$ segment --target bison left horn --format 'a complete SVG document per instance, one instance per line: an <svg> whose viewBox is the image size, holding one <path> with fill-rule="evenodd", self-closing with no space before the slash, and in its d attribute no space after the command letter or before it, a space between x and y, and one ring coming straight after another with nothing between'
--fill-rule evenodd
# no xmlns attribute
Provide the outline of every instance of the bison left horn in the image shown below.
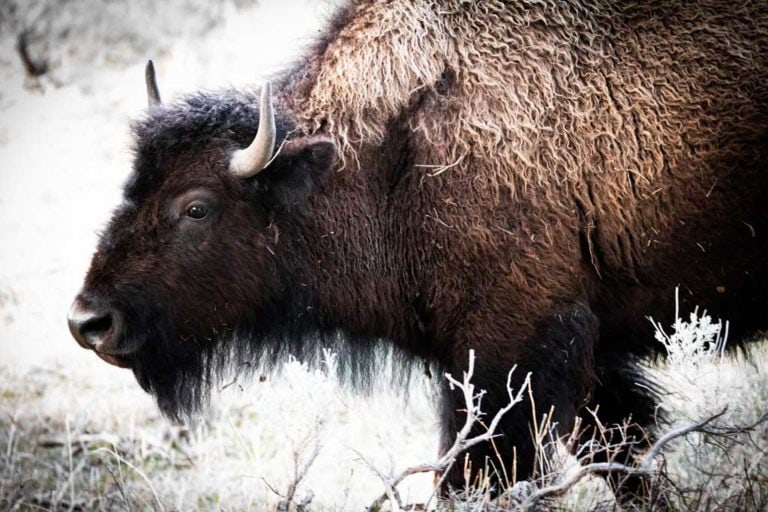
<svg viewBox="0 0 768 512"><path fill-rule="evenodd" d="M145 79L148 102L148 107L153 107L161 104L161 100L159 90L157 85L154 66L152 60L149 60L146 65L145 70Z"/></svg>
<svg viewBox="0 0 768 512"><path fill-rule="evenodd" d="M260 115L258 130L252 142L247 148L235 151L230 162L230 169L233 174L243 179L251 177L263 170L269 163L274 151L276 139L275 117L272 103L270 82L266 82L262 88L261 94Z"/></svg>

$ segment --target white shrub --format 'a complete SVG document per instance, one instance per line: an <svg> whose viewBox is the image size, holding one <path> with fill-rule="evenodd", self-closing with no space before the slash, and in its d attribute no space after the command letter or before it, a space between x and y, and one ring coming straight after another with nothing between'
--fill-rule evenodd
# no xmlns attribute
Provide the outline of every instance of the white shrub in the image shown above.
<svg viewBox="0 0 768 512"><path fill-rule="evenodd" d="M714 362L717 357L722 358L727 340L728 332L728 321L724 325L720 319L715 322L704 310L700 315L697 307L690 313L688 322L682 319L679 312L679 288L675 288L675 321L672 326L673 334L667 334L662 326L649 317L651 322L656 330L655 339L664 345L667 353L667 359L670 366L676 367L692 365L699 366L703 363Z"/></svg>

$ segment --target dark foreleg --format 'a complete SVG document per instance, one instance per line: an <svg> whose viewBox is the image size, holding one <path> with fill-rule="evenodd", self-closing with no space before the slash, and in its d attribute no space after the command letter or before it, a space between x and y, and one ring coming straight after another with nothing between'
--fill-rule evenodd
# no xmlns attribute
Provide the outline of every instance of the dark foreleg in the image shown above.
<svg viewBox="0 0 768 512"><path fill-rule="evenodd" d="M658 419L658 388L627 355L598 356L597 376L598 380L589 404L580 414L582 422L580 457L588 456L588 462L613 462L632 466L638 454L647 450L651 444L650 428ZM640 500L645 501L652 496L649 482L642 478L617 472L604 475L620 503Z"/></svg>
<svg viewBox="0 0 768 512"><path fill-rule="evenodd" d="M534 473L537 453L533 430L536 423L553 408L552 422L564 428L570 427L580 406L584 403L593 383L593 347L597 340L598 327L596 318L585 305L577 304L559 309L559 312L537 322L531 336L518 339L511 337L511 333L498 333L499 337L508 337L504 343L468 342L464 351L456 350L455 367L450 370L459 380L467 365L467 350L471 348L477 352L473 382L477 389L486 390L482 400L482 409L486 414L484 421L473 429L471 436L482 434L495 414L510 401L506 386L508 372L516 363L517 367L512 377L512 387L515 391L522 385L527 373L531 371L531 389L522 402L517 404L502 419L496 438L492 442L476 445L462 454L446 476L445 483L456 489L465 487L467 477L470 484L476 484L479 476L488 477L495 489L518 480L530 479ZM455 442L456 434L464 423L466 407L461 393L446 386L443 393L442 410L442 453L446 452Z"/></svg>

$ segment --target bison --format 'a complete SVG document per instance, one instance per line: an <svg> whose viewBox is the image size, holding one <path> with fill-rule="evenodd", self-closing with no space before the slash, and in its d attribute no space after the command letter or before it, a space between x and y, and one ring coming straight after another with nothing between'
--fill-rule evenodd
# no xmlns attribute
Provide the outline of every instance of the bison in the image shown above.
<svg viewBox="0 0 768 512"><path fill-rule="evenodd" d="M150 108L134 123L135 157L123 200L101 238L83 287L69 312L69 326L77 342L111 364L131 369L142 387L155 395L160 408L171 417L198 412L220 373L249 361L344 340L346 360L362 379L377 367L373 348L382 340L409 358L458 375L466 366L468 349L476 350L476 384L487 391L483 404L489 414L506 404L506 372L518 364L517 379L532 371L532 404L519 404L504 418L496 445L475 446L467 455L473 469L515 465L518 480L532 475L534 448L530 432L531 413L553 407L556 423L566 429L581 415L587 439L598 418L607 426L630 419L641 427L653 422L658 390L640 372L638 361L657 352L647 316L670 322L674 287L680 285L683 304L704 304L712 314L731 320L731 339L747 339L768 325L768 5L763 1L657 2L396 0L351 2L342 7L303 58L257 93L246 91L201 92L162 104L151 65L146 69ZM443 446L450 446L464 415L461 397L445 387L439 396ZM460 467L448 476L449 485L461 486L465 479Z"/></svg>

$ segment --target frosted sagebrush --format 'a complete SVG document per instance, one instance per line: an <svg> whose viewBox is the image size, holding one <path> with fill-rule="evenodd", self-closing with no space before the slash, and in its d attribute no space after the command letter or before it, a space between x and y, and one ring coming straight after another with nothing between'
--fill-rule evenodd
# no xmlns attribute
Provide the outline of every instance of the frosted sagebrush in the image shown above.
<svg viewBox="0 0 768 512"><path fill-rule="evenodd" d="M727 341L729 324L719 319L715 321L707 314L706 310L699 313L699 307L695 308L690 314L687 321L680 316L679 307L679 288L675 289L675 320L672 326L672 334L667 334L662 325L649 317L649 320L655 328L655 339L663 345L666 351L668 364L673 367L678 367L688 365L699 366L705 363L714 362L716 358L722 359Z"/></svg>

